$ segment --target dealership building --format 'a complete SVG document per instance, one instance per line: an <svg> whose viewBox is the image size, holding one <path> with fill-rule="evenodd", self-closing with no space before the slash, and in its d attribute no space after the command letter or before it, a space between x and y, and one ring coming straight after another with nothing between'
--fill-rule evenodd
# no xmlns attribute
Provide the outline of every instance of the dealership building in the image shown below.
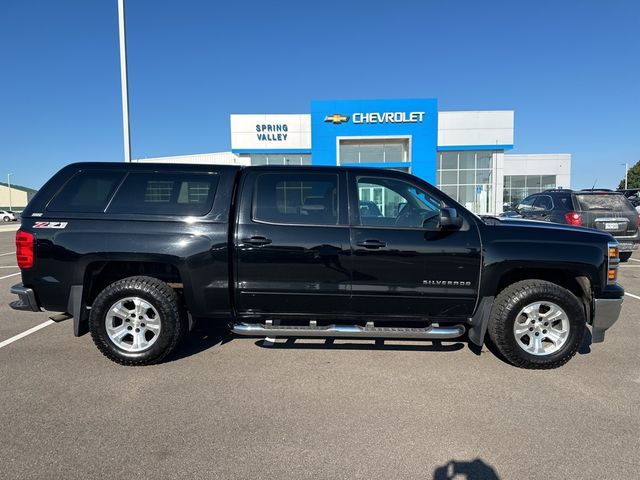
<svg viewBox="0 0 640 480"><path fill-rule="evenodd" d="M230 115L231 149L226 152L137 160L144 162L235 164L246 165L337 165L388 168L409 172L433 184L476 213L500 213L505 204L512 204L528 195L545 189L570 186L571 154L507 154L514 146L514 110L482 111L438 111L437 99L385 99L381 100L346 100L312 101L309 114L234 114Z"/></svg>

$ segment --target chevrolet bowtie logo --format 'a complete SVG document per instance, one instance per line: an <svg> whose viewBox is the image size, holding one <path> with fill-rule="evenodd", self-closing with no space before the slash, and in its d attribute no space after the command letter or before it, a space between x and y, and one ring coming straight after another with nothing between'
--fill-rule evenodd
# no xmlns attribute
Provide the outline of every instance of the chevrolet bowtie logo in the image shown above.
<svg viewBox="0 0 640 480"><path fill-rule="evenodd" d="M332 114L334 115L329 115L325 117L324 121L326 122L330 122L334 124L338 124L346 122L348 122L349 118L350 117L340 114Z"/></svg>

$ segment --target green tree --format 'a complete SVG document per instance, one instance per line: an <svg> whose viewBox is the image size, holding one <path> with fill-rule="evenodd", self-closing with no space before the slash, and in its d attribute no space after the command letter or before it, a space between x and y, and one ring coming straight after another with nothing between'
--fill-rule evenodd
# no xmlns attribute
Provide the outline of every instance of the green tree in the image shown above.
<svg viewBox="0 0 640 480"><path fill-rule="evenodd" d="M629 189L636 188L640 188L640 161L639 161L629 169L627 175L627 188ZM621 189L625 188L625 180L623 177L618 186Z"/></svg>

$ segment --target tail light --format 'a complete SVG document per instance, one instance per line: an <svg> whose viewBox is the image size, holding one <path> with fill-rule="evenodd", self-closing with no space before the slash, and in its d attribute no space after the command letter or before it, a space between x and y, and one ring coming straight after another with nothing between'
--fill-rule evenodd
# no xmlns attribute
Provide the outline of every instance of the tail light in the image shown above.
<svg viewBox="0 0 640 480"><path fill-rule="evenodd" d="M567 223L567 224L575 226L581 226L582 224L582 219L580 213L574 211L570 211L565 213L565 219Z"/></svg>
<svg viewBox="0 0 640 480"><path fill-rule="evenodd" d="M16 231L16 254L18 267L21 269L28 269L34 266L34 234L20 230Z"/></svg>
<svg viewBox="0 0 640 480"><path fill-rule="evenodd" d="M617 282L617 278L619 263L619 247L617 242L610 242L608 245L607 273L607 283L610 284Z"/></svg>
<svg viewBox="0 0 640 480"><path fill-rule="evenodd" d="M640 213L637 217L637 225L640 229Z"/></svg>

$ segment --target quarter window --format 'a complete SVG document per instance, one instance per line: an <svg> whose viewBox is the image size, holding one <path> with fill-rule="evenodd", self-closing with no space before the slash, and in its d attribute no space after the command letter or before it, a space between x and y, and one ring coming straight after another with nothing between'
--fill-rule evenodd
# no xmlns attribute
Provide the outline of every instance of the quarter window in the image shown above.
<svg viewBox="0 0 640 480"><path fill-rule="evenodd" d="M258 177L253 203L253 219L271 223L313 225L336 225L338 218L337 210L338 200L338 180L337 175L295 174L275 174L267 173Z"/></svg>
<svg viewBox="0 0 640 480"><path fill-rule="evenodd" d="M79 172L67 182L61 190L47 206L47 211L57 212L92 213L103 212L106 207L109 200L120 183L126 173L119 171L89 170Z"/></svg>

